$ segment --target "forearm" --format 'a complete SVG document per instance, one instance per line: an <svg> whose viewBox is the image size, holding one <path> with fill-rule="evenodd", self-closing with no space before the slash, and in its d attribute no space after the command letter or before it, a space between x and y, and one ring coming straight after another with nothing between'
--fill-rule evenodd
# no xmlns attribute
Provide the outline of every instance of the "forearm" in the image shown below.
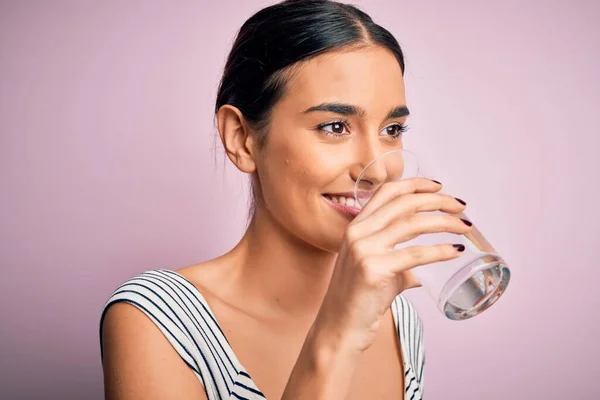
<svg viewBox="0 0 600 400"><path fill-rule="evenodd" d="M355 370L356 364L361 352L348 344L339 334L326 329L321 329L314 325L309 333L288 381L281 400L309 400L325 399L329 400L342 399L346 397Z"/></svg>

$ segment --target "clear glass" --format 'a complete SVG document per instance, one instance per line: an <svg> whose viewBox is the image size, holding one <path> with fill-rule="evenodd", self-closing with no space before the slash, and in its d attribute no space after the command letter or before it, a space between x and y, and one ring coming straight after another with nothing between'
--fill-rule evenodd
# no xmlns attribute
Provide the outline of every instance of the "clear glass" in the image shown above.
<svg viewBox="0 0 600 400"><path fill-rule="evenodd" d="M505 262L474 224L472 231L465 235L446 233L424 234L403 243L396 245L395 250L416 245L461 244L465 245L465 250L461 256L452 260L433 263L416 267L411 270L422 285L436 302L437 306L446 317L453 320L463 320L478 315L497 301L503 294L510 280L510 270ZM360 175L355 185L354 193L356 202L363 208L377 189L384 183L417 177L432 178L424 169L416 154L404 149L384 153L368 164ZM464 212L459 217L471 221Z"/></svg>

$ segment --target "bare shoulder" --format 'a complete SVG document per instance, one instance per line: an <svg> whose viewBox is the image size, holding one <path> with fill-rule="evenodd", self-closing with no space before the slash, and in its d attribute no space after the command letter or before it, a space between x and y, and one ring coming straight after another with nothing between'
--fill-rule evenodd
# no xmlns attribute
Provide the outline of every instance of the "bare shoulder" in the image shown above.
<svg viewBox="0 0 600 400"><path fill-rule="evenodd" d="M105 395L106 399L207 399L203 386L192 370L185 363L153 321L139 309L123 301L109 306L103 320L101 336L103 351L103 364Z"/></svg>
<svg viewBox="0 0 600 400"><path fill-rule="evenodd" d="M231 271L232 263L228 258L227 255L223 255L223 256L209 260L186 266L174 271L199 286L210 288L214 283L218 282L228 275Z"/></svg>
<svg viewBox="0 0 600 400"><path fill-rule="evenodd" d="M202 294L207 301L223 301L227 296L222 293L230 290L227 286L231 281L232 268L236 265L225 255L218 258L186 266L174 271L192 283Z"/></svg>

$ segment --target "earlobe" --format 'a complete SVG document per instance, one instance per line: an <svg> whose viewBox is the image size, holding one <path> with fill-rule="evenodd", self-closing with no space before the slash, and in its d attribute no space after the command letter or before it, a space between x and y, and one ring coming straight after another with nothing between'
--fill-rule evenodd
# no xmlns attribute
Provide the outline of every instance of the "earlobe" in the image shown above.
<svg viewBox="0 0 600 400"><path fill-rule="evenodd" d="M254 141L246 122L240 110L234 106L228 105L223 105L219 110L217 114L217 121L219 134L228 157L240 171L247 173L251 173L256 170L256 166L253 156L253 151Z"/></svg>

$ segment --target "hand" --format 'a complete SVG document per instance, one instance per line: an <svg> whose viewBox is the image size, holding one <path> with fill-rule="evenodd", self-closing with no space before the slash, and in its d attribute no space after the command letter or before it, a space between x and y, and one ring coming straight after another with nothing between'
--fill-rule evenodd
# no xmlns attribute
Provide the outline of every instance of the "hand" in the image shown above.
<svg viewBox="0 0 600 400"><path fill-rule="evenodd" d="M381 186L357 217L349 224L343 240L329 287L316 320L314 329L323 329L338 336L345 346L362 352L372 344L383 316L395 297L406 289L420 285L410 270L416 266L453 259L460 256L464 247L449 244L426 246L412 246L394 251L394 246L412 239L422 234L444 232L459 234L467 234L472 228L455 215L463 212L466 206L450 195L436 193L442 188L440 184L424 178L415 178L387 183ZM427 213L440 210L445 213Z"/></svg>

